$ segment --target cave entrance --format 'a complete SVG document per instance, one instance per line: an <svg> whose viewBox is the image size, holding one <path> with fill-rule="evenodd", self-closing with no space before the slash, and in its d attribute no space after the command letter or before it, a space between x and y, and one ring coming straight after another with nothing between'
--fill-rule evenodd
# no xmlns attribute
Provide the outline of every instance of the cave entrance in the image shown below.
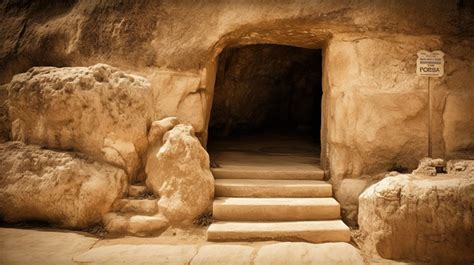
<svg viewBox="0 0 474 265"><path fill-rule="evenodd" d="M229 165L267 164L277 166L303 167L307 165L319 165L321 139L322 63L322 50L270 44L258 44L223 49L219 57L209 126L208 149L213 167L220 167L224 164Z"/></svg>

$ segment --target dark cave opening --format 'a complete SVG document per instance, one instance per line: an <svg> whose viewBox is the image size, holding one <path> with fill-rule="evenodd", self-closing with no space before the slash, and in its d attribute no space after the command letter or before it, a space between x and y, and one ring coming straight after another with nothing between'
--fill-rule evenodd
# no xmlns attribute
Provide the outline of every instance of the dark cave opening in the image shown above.
<svg viewBox="0 0 474 265"><path fill-rule="evenodd" d="M251 135L255 141L264 141L276 135L278 139L298 138L314 145L320 146L322 84L322 51L318 49L310 49L279 45L258 44L226 49L220 54L209 127L209 144L211 148L217 141L243 139Z"/></svg>

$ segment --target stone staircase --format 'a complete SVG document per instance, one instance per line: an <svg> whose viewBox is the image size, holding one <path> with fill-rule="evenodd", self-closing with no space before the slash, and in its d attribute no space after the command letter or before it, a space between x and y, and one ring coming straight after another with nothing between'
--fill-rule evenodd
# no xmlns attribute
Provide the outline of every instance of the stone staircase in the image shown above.
<svg viewBox="0 0 474 265"><path fill-rule="evenodd" d="M103 219L104 226L110 235L115 236L131 235L138 236L148 236L159 233L166 227L167 223L165 219L158 214L158 209L157 200L149 196L145 185L129 185L128 198L117 200L112 207L112 211L104 216Z"/></svg>
<svg viewBox="0 0 474 265"><path fill-rule="evenodd" d="M295 168L282 167L269 165L268 167L253 167L237 166L218 168L213 168L212 172L215 178L215 192L216 196L213 206L213 216L216 221L208 229L207 236L209 241L233 241L266 240L305 241L316 243L325 242L350 242L350 230L341 220L339 203L332 196L332 185L324 181L324 171L317 167Z"/></svg>

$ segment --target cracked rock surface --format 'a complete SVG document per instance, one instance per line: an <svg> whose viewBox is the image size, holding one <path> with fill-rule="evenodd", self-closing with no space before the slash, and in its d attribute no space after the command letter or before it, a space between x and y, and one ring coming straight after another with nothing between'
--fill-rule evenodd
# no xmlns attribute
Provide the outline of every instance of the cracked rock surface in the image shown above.
<svg viewBox="0 0 474 265"><path fill-rule="evenodd" d="M32 145L25 145L19 142L10 142L5 144L0 144L0 215L6 221L13 222L35 220L47 222L61 227L74 228L84 228L95 224L100 221L103 214L109 211L113 202L124 194L127 183L125 171L107 164L94 161L81 154L48 150Z"/></svg>
<svg viewBox="0 0 474 265"><path fill-rule="evenodd" d="M418 175L402 175L387 177L364 191L359 198L359 223L362 235L365 239L365 247L369 252L378 253L382 258L395 259L404 259L422 262L437 263L444 264L474 261L474 240L473 212L474 200L474 161L453 162L451 167L458 168L456 172L434 176ZM465 166L464 172L460 170Z"/></svg>
<svg viewBox="0 0 474 265"><path fill-rule="evenodd" d="M217 243L189 241L176 244L169 242L161 242L159 238L147 238L138 240L132 237L126 239L99 240L88 236L74 233L66 233L59 231L41 231L6 228L0 228L0 246L2 250L0 260L2 264L102 264L187 264L195 265L204 264L226 264L245 265L256 264L260 265L269 264L326 264L355 265L364 264L358 249L347 243L330 243L316 244L287 242L277 243L273 242L245 243ZM28 255L23 254L27 251Z"/></svg>

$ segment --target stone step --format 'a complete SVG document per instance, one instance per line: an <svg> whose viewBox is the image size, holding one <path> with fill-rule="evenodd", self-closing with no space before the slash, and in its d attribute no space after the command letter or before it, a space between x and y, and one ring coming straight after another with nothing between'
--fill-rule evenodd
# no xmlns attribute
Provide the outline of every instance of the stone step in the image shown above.
<svg viewBox="0 0 474 265"><path fill-rule="evenodd" d="M117 213L112 213L104 214L103 221L104 227L110 235L115 236L129 235L140 236L151 236L156 235L160 233L165 230L168 224L165 218L159 215L155 216L133 215Z"/></svg>
<svg viewBox="0 0 474 265"><path fill-rule="evenodd" d="M139 197L147 193L147 187L143 185L130 185L128 189L128 195L131 197Z"/></svg>
<svg viewBox="0 0 474 265"><path fill-rule="evenodd" d="M332 220L340 218L340 204L333 198L246 198L224 197L219 197L214 200L213 207L213 215L216 220L237 221L292 221L315 220Z"/></svg>
<svg viewBox="0 0 474 265"><path fill-rule="evenodd" d="M305 241L314 243L331 242L350 242L350 229L340 220L333 220L331 221L307 221L285 222L214 222L209 228L207 234L208 240L213 241L243 241L266 240L295 241Z"/></svg>
<svg viewBox="0 0 474 265"><path fill-rule="evenodd" d="M318 180L279 180L257 179L215 179L215 192L216 196L225 197L332 197L332 185L326 182Z"/></svg>
<svg viewBox="0 0 474 265"><path fill-rule="evenodd" d="M116 201L113 205L113 211L117 212L126 213L130 213L146 215L153 215L157 213L159 209L158 208L157 200L149 199L132 199L126 198L128 199L120 199Z"/></svg>
<svg viewBox="0 0 474 265"><path fill-rule="evenodd" d="M221 168L211 168L211 171L215 179L275 179L298 180L324 180L324 171L318 168L316 169L297 169L299 168L291 169L288 168L284 169L261 168L247 167L225 167Z"/></svg>

